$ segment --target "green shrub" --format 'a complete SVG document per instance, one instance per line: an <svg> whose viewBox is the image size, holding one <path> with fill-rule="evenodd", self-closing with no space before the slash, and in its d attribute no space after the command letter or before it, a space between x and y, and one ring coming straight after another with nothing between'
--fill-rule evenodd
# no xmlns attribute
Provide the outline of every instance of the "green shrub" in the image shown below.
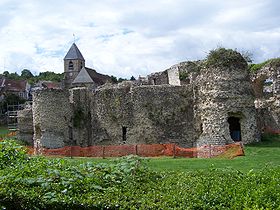
<svg viewBox="0 0 280 210"><path fill-rule="evenodd" d="M26 160L28 156L27 157L26 149L22 146L18 144L15 140L3 140L5 141L0 141L0 167L1 169L6 167L9 166L13 166L13 165L21 163Z"/></svg>
<svg viewBox="0 0 280 210"><path fill-rule="evenodd" d="M250 64L249 66L249 70L252 72L256 72L260 70L262 68L267 65L272 65L270 66L276 67L280 66L280 58L273 58L258 64Z"/></svg>
<svg viewBox="0 0 280 210"><path fill-rule="evenodd" d="M83 125L85 118L85 114L82 108L83 107L77 107L74 111L73 122L73 126L76 128L81 128Z"/></svg>
<svg viewBox="0 0 280 210"><path fill-rule="evenodd" d="M191 172L155 172L146 167L145 159L133 156L127 156L110 162L95 164L91 162L80 164L74 163L66 159L49 159L42 157L34 157L25 161L21 161L13 167L5 167L0 170L0 206L4 209L279 209L280 203L280 167L268 168L258 171L241 172L237 170L225 169L213 169Z"/></svg>
<svg viewBox="0 0 280 210"><path fill-rule="evenodd" d="M188 77L188 73L185 71L180 71L179 73L179 77L180 81L186 81Z"/></svg>
<svg viewBox="0 0 280 210"><path fill-rule="evenodd" d="M247 67L247 63L246 61L239 52L235 51L236 50L222 48L218 48L214 50L211 50L207 57L206 63L206 67L212 67L229 68L233 66L238 68L242 68L242 69Z"/></svg>

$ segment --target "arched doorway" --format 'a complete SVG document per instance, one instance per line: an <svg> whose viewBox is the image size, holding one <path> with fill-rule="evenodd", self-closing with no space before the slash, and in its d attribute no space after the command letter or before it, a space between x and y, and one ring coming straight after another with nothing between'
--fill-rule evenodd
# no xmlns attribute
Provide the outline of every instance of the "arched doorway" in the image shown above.
<svg viewBox="0 0 280 210"><path fill-rule="evenodd" d="M229 117L228 120L229 125L230 135L233 141L238 142L236 141L241 141L241 133L240 118L236 117Z"/></svg>

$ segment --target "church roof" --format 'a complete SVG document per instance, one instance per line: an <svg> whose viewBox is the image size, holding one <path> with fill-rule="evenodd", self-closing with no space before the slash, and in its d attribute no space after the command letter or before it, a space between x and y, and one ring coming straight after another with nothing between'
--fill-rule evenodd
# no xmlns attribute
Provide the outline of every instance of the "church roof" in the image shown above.
<svg viewBox="0 0 280 210"><path fill-rule="evenodd" d="M109 82L111 81L111 77L110 76L101 74L96 72L96 70L90 68L84 67L80 71L77 76L72 83L75 84L80 84L85 83L83 84L93 83L99 86L105 84L108 80Z"/></svg>
<svg viewBox="0 0 280 210"><path fill-rule="evenodd" d="M87 70L84 66L79 73L72 83L74 84L79 83L94 83L93 79L92 79Z"/></svg>
<svg viewBox="0 0 280 210"><path fill-rule="evenodd" d="M64 60L69 60L76 59L83 60L84 62L84 58L83 56L78 48L75 43L73 43L69 50L64 58Z"/></svg>

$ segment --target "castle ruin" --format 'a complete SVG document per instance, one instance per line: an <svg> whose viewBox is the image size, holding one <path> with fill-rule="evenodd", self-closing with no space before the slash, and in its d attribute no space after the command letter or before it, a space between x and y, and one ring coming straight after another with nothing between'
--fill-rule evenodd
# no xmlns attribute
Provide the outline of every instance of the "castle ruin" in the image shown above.
<svg viewBox="0 0 280 210"><path fill-rule="evenodd" d="M232 50L220 49L210 52L206 60L193 62L183 62L173 66L165 71L152 74L134 81L127 81L117 84L110 84L110 78L86 67L81 53L76 45L71 47L65 58L65 90L41 90L34 93L32 109L24 110L25 114L19 116L19 127L32 115L33 123L33 132L27 129L19 129L19 138L33 143L35 148L58 148L75 145L83 147L95 145L116 145L173 143L186 148L199 147L205 145L226 145L237 141L245 144L259 141L261 132L280 132L279 121L280 107L279 94L280 90L279 75L280 65L276 63L269 63L257 72L249 72L247 63L239 53ZM264 86L266 81L270 81L270 89ZM94 71L95 77L90 74Z"/></svg>

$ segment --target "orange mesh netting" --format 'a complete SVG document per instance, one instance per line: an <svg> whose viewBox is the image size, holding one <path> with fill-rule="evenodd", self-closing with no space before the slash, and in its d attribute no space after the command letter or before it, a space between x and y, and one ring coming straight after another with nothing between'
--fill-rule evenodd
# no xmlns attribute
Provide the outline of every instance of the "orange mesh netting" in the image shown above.
<svg viewBox="0 0 280 210"><path fill-rule="evenodd" d="M0 141L8 138L16 136L17 132L15 131L11 132L10 132L6 134L0 136Z"/></svg>
<svg viewBox="0 0 280 210"><path fill-rule="evenodd" d="M274 129L270 127L266 127L264 128L263 129L264 134L265 133L274 134L280 134L280 130Z"/></svg>
<svg viewBox="0 0 280 210"><path fill-rule="evenodd" d="M29 155L38 154L49 156L58 156L81 157L117 157L131 155L136 155L144 157L154 157L165 156L182 157L186 157L190 158L197 157L205 158L214 157L219 156L217 157L231 158L244 155L243 144L239 142L237 143L222 146L210 145L205 145L201 147L197 148L184 148L180 147L175 144L150 144L128 145L120 145L98 146L81 147L79 146L68 146L60 148L53 149L43 148L34 148L30 146L26 146L27 151ZM10 132L1 138L0 136L0 141L8 137L12 137L16 135L16 132Z"/></svg>
<svg viewBox="0 0 280 210"><path fill-rule="evenodd" d="M238 156L244 155L243 147L241 143L236 143L222 146L206 145L202 147L196 148L184 148L180 147L175 144L150 144L128 145L121 145L99 146L79 147L81 146L68 146L61 148L54 149L40 148L34 151L30 146L28 149L29 154L40 154L48 156L60 156L83 157L117 157L129 155L136 155L146 157L157 157L161 156L182 157L186 157L190 158L195 157L199 157L206 158L218 156L220 157L231 158Z"/></svg>

